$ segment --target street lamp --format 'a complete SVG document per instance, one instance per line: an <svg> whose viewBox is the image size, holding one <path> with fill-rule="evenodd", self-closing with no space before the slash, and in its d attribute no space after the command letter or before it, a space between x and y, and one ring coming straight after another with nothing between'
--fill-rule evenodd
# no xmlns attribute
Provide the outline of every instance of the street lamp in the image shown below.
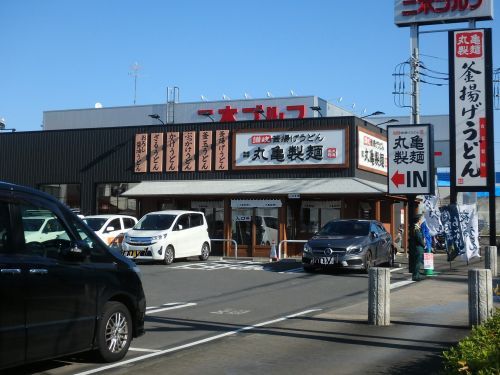
<svg viewBox="0 0 500 375"><path fill-rule="evenodd" d="M321 107L319 106L311 106L310 109L314 111L318 112L319 116L322 117L323 117L322 113L321 112Z"/></svg>
<svg viewBox="0 0 500 375"><path fill-rule="evenodd" d="M163 122L158 114L152 114L148 115L148 116L161 122L163 126L164 125L166 124Z"/></svg>
<svg viewBox="0 0 500 375"><path fill-rule="evenodd" d="M391 123L395 123L400 121L398 120L393 118L393 119L388 120L380 123L379 124L375 124L375 126L379 127L381 125Z"/></svg>
<svg viewBox="0 0 500 375"><path fill-rule="evenodd" d="M366 118L372 116L380 115L384 115L385 113L381 111L376 111L372 113L364 116L360 117L361 119Z"/></svg>

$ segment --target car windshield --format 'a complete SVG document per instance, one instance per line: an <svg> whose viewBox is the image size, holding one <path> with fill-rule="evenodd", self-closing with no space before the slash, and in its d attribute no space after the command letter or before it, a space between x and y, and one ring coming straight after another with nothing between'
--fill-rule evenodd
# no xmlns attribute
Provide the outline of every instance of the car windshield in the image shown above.
<svg viewBox="0 0 500 375"><path fill-rule="evenodd" d="M176 215L164 214L148 214L143 217L132 229L139 230L165 230L170 228L176 217Z"/></svg>
<svg viewBox="0 0 500 375"><path fill-rule="evenodd" d="M354 236L363 236L368 235L370 226L368 222L346 221L331 221L324 226L318 233L318 235L329 236L339 235Z"/></svg>
<svg viewBox="0 0 500 375"><path fill-rule="evenodd" d="M106 222L107 220L107 218L84 218L83 220L93 231L97 231L101 229Z"/></svg>
<svg viewBox="0 0 500 375"><path fill-rule="evenodd" d="M42 226L45 220L46 219L27 218L23 218L23 222L24 230L27 231L39 231Z"/></svg>

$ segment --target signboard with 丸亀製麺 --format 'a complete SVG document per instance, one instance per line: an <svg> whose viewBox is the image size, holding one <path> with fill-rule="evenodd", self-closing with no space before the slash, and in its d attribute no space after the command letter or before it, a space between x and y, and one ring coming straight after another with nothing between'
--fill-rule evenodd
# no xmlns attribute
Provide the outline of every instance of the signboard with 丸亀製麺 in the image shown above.
<svg viewBox="0 0 500 375"><path fill-rule="evenodd" d="M388 139L388 194L425 194L430 195L434 194L434 187L433 158L431 157L433 149L432 125L428 124L420 125L395 125L387 127Z"/></svg>

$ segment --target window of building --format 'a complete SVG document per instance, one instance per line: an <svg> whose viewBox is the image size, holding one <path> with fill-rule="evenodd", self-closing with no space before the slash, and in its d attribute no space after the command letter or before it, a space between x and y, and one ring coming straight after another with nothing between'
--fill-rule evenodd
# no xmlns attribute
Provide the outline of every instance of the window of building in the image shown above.
<svg viewBox="0 0 500 375"><path fill-rule="evenodd" d="M340 208L341 206L340 201L303 201L300 210L299 230L301 237L305 236L308 237L315 234L324 225L331 220L340 218Z"/></svg>
<svg viewBox="0 0 500 375"><path fill-rule="evenodd" d="M132 183L117 183L115 184L98 184L96 191L97 210L97 214L120 214L133 216L137 217L138 214L137 209L137 199L121 196L124 192L138 184Z"/></svg>
<svg viewBox="0 0 500 375"><path fill-rule="evenodd" d="M55 197L62 202L75 211L78 212L80 211L81 203L81 191L80 184L44 184L39 186L39 190L43 191Z"/></svg>

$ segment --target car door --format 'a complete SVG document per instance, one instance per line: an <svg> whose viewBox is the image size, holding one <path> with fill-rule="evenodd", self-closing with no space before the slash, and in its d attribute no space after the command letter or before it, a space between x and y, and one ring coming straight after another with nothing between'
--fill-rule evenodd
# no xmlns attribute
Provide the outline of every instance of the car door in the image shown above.
<svg viewBox="0 0 500 375"><path fill-rule="evenodd" d="M28 210L37 209L44 209L50 212L51 219L57 220L62 232L57 238L41 242L25 242L25 236L21 240L20 244L23 248L23 269L25 280L23 287L23 291L26 313L26 359L31 361L89 349L92 344L95 323L96 305L96 284L94 280L92 265L80 257L72 257L70 250L74 243L78 240L68 228L61 213L56 206L42 200L26 198L15 204L12 210L15 222L24 233L22 217Z"/></svg>
<svg viewBox="0 0 500 375"><path fill-rule="evenodd" d="M25 358L25 347L26 343L25 324L25 305L23 289L26 268L23 263L21 249L14 246L15 233L13 231L14 227L11 224L9 199L0 195L0 301L3 301L0 305L0 368L15 365L24 362Z"/></svg>
<svg viewBox="0 0 500 375"><path fill-rule="evenodd" d="M122 229L122 224L120 218L115 218L110 221L106 223L103 229L103 236L104 242L108 245L112 243L115 238L121 233L123 232Z"/></svg>
<svg viewBox="0 0 500 375"><path fill-rule="evenodd" d="M175 258L190 256L191 249L190 251L191 244L193 240L190 236L189 223L189 214L181 214L178 218L174 226L172 234L172 243L174 247L175 251Z"/></svg>

